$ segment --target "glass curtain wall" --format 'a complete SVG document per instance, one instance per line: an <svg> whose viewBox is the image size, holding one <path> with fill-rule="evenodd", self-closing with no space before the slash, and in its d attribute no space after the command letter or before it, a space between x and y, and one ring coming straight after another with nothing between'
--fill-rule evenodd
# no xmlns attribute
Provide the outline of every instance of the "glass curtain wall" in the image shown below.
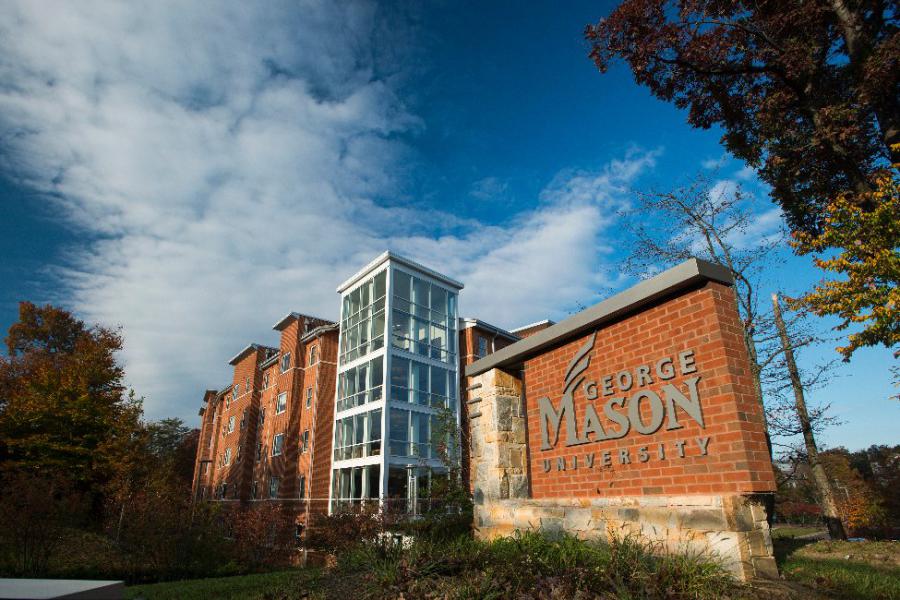
<svg viewBox="0 0 900 600"><path fill-rule="evenodd" d="M454 420L458 419L457 292L461 287L448 279L425 270L419 271L407 261L388 257L384 263L371 267L382 270L368 277L362 274L362 284L342 290L341 337L335 407L332 490L332 510L361 503L368 499L379 498L397 508L415 513L424 509L436 485L446 480L446 471L432 438L445 427L441 420L449 410Z"/></svg>
<svg viewBox="0 0 900 600"><path fill-rule="evenodd" d="M341 329L342 334L341 351L341 363L345 364L384 346L385 322L386 271L383 271L352 291L343 298Z"/></svg>

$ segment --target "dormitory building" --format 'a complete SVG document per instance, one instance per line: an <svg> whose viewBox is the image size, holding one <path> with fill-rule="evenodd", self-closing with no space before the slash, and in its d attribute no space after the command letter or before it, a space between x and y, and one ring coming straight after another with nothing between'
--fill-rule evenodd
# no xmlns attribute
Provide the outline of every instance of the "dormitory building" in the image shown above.
<svg viewBox="0 0 900 600"><path fill-rule="evenodd" d="M548 320L507 331L473 318L459 318L457 306L463 284L411 260L386 251L338 287L341 305L339 323L297 312L289 313L272 327L279 335L278 345L248 344L228 362L233 368L232 382L224 388L206 390L201 410L201 433L195 468L193 497L249 507L262 503L276 503L295 512L298 527L309 523L311 516L372 500L411 513L421 512L428 500L431 487L448 472L437 448L432 448L433 432L448 417L457 424L462 444L466 444L467 398L463 376L464 366L553 324Z"/></svg>

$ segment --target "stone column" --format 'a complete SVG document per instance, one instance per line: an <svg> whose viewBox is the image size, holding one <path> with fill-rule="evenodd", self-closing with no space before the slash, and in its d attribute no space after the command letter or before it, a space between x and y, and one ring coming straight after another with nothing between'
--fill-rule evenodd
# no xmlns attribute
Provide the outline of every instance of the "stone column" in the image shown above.
<svg viewBox="0 0 900 600"><path fill-rule="evenodd" d="M493 369L470 379L468 409L470 436L471 478L475 510L475 526L477 531L487 520L493 504L501 500L529 498L526 443L526 428L521 379L514 375L498 369Z"/></svg>

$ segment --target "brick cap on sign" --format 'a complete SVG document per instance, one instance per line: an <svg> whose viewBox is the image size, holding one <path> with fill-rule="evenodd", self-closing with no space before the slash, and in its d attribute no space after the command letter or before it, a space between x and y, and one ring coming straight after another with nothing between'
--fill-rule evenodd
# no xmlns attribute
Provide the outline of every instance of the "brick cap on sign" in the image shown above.
<svg viewBox="0 0 900 600"><path fill-rule="evenodd" d="M465 376L475 376L495 368L509 368L521 365L525 360L547 348L579 336L596 327L653 302L663 297L705 281L713 281L731 286L735 280L727 267L697 259L690 259L574 315L533 335L499 350L467 366Z"/></svg>
<svg viewBox="0 0 900 600"><path fill-rule="evenodd" d="M390 251L385 251L355 274L342 283L336 290L338 293L342 293L364 278L371 272L389 260L425 274L452 288L459 290L463 289L464 285L460 282L437 272L421 264L399 255Z"/></svg>

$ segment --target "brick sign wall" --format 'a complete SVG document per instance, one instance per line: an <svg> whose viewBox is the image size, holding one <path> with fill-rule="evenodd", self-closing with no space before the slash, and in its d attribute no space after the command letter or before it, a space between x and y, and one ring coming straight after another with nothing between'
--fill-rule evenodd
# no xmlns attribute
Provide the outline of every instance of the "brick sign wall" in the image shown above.
<svg viewBox="0 0 900 600"><path fill-rule="evenodd" d="M700 288L669 300L526 361L524 370L530 477L533 498L703 494L727 492L762 492L776 489L765 438L762 410L755 396L732 289L712 281Z"/></svg>
<svg viewBox="0 0 900 600"><path fill-rule="evenodd" d="M763 410L756 396L735 299L731 274L720 266L692 259L467 366L468 413L475 533L487 539L525 529L566 532L584 538L639 535L668 550L715 554L738 579L777 575L767 520L776 484L766 440Z"/></svg>

